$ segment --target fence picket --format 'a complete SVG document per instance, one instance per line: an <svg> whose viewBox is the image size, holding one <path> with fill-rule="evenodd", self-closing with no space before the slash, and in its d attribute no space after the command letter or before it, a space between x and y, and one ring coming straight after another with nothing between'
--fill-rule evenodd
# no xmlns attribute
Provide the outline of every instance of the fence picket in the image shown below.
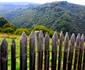
<svg viewBox="0 0 85 70"><path fill-rule="evenodd" d="M85 70L85 55L84 40L84 35L83 33L80 39L80 34L78 34L76 38L76 42L75 41L75 34L73 33L70 40L69 41L69 37L68 33L66 33L65 38L63 37L63 32L61 31L60 35L59 46L59 51L57 51L58 49L58 37L57 32L54 32L52 39L52 51L50 51L50 37L49 37L48 33L45 34L45 38L42 32L41 30L38 35L37 33L37 37L38 36L37 38L34 32L31 32L29 39L30 39L29 42L29 47L30 47L29 51L30 55L29 53L30 58L29 61L30 65L29 70L36 70L37 67L37 70L62 70L60 69L65 70ZM22 33L20 40L20 70L27 70L27 37L25 33ZM0 70L8 70L8 62L10 59L8 61L8 55L7 50L8 52L7 48L8 50L8 44L6 40L6 38L3 38L2 42L0 46ZM10 70L16 70L16 43L14 39L12 39L11 48L11 66ZM52 66L50 69L49 64L50 64L49 60L50 52L52 53L52 62L51 66ZM64 38L64 52L63 51L63 38ZM43 57L45 57L44 61L43 60ZM58 66L57 63L57 58L58 60ZM62 54L64 54L63 58L62 56ZM44 62L44 68L43 66L43 62ZM74 46L75 44L76 43L76 47ZM37 61L34 59L37 58ZM44 47L45 45L45 49L44 51ZM72 66L72 62L74 62L73 64ZM70 43L70 47L67 46L69 46L69 45ZM61 64L62 61L63 65ZM69 52L68 49L68 47L69 48ZM59 57L58 55L56 54L59 54ZM84 51L84 56L83 54ZM75 55L74 53L75 51ZM44 52L44 56L43 54ZM37 57L36 55L37 53ZM58 56L58 58L56 57ZM74 59L73 57L74 55ZM68 57L68 61L67 59ZM63 59L63 62L62 60ZM63 69L62 67L63 66Z"/></svg>
<svg viewBox="0 0 85 70"><path fill-rule="evenodd" d="M78 66L78 70L81 70L82 60L82 56L84 43L84 34L82 34L80 42L79 53Z"/></svg>
<svg viewBox="0 0 85 70"><path fill-rule="evenodd" d="M8 62L7 55L7 50L8 44L5 38L3 38L1 45L1 70L8 70L7 65L7 60Z"/></svg>
<svg viewBox="0 0 85 70"><path fill-rule="evenodd" d="M76 46L74 59L74 65L73 70L76 70L77 65L78 61L78 51L80 44L80 35L79 32L76 38Z"/></svg>
<svg viewBox="0 0 85 70"><path fill-rule="evenodd" d="M68 65L68 70L71 70L72 68L72 64L73 54L74 48L75 38L75 34L73 33L71 37L70 48L69 52Z"/></svg>
<svg viewBox="0 0 85 70"><path fill-rule="evenodd" d="M45 65L44 63L45 67L44 65L44 70L49 70L49 37L48 33L46 33L45 38Z"/></svg>
<svg viewBox="0 0 85 70"><path fill-rule="evenodd" d="M39 38L38 42L39 40L38 47L38 70L42 70L42 66L43 58L43 35L42 31L40 31L39 36Z"/></svg>
<svg viewBox="0 0 85 70"><path fill-rule="evenodd" d="M30 35L30 45L29 43L30 47L30 70L35 70L35 34L32 32Z"/></svg>
<svg viewBox="0 0 85 70"><path fill-rule="evenodd" d="M58 41L58 37L56 32L54 32L54 34L52 38L52 70L56 70L56 66L57 56L57 49Z"/></svg>
<svg viewBox="0 0 85 70"><path fill-rule="evenodd" d="M11 70L16 70L16 46L15 41L16 40L12 39L11 50Z"/></svg>
<svg viewBox="0 0 85 70"><path fill-rule="evenodd" d="M66 70L67 66L67 56L68 50L69 38L68 33L66 33L64 43L65 46L64 51L64 57L63 66L63 70Z"/></svg>
<svg viewBox="0 0 85 70"><path fill-rule="evenodd" d="M20 70L27 70L27 38L25 33L23 32L21 36L20 43Z"/></svg>
<svg viewBox="0 0 85 70"><path fill-rule="evenodd" d="M62 53L62 48L63 36L63 32L61 30L60 37L60 41L59 48L59 52L58 65L58 70L61 70L61 65Z"/></svg>

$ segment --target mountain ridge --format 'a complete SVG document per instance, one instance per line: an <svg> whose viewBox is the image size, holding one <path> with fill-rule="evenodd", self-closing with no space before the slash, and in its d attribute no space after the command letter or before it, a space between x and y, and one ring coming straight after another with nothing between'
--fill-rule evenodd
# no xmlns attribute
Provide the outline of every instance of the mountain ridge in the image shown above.
<svg viewBox="0 0 85 70"><path fill-rule="evenodd" d="M85 19L84 21L85 17L84 19L85 15L85 6L81 5L80 5L69 3L66 1L62 1L60 2L55 2L43 4L33 4L34 6L32 7L31 5L31 8L28 6L25 7L20 9L20 8L15 10L2 15L1 13L0 15L1 15L8 20L14 24L18 27L23 27L32 28L32 26L39 25L43 25L50 29L51 29L55 30L60 31L62 30L66 32L71 32L72 34L72 32L76 33L80 32L81 33L85 33L85 28L84 30L85 26Z"/></svg>

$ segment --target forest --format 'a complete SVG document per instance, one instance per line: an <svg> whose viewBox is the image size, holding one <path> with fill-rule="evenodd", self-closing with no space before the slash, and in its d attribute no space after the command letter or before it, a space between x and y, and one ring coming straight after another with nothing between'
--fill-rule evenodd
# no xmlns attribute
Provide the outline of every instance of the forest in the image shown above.
<svg viewBox="0 0 85 70"><path fill-rule="evenodd" d="M11 3L5 4L0 4L0 7L3 9L0 9L0 16L4 17L7 21L11 22L12 24L16 26L16 28L25 28L32 29L37 26L43 26L47 28L49 30L57 31L58 32L62 31L65 32L69 32L70 34L73 33L77 34L78 33L84 33L85 35L85 6L81 5L73 4L66 1L62 1L58 2L55 2L43 4L27 3L22 3L24 4L18 3L20 4L13 3L9 4ZM8 10L6 9L7 7L8 9ZM12 9L15 8L14 10ZM3 12L4 11L6 12Z"/></svg>

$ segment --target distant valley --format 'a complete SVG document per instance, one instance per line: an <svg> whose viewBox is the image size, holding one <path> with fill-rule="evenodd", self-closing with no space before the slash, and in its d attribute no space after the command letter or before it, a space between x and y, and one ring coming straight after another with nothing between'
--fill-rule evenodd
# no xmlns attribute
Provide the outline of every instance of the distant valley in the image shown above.
<svg viewBox="0 0 85 70"><path fill-rule="evenodd" d="M45 26L50 29L55 30L59 32L62 30L62 31L67 32L73 33L73 32L77 34L78 33L85 33L85 6L75 4L69 3L65 1L60 1L62 2L55 2L43 4L27 3L20 3L22 2L16 3L0 3L0 16L5 18L7 20L12 23L17 27L20 28L18 27L32 28L34 26L41 25Z"/></svg>

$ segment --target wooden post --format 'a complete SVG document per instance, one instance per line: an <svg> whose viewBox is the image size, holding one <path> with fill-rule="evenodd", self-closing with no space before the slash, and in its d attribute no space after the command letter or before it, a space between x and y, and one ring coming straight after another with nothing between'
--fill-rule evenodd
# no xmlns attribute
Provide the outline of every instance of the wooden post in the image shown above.
<svg viewBox="0 0 85 70"><path fill-rule="evenodd" d="M62 53L62 48L63 36L63 32L61 30L60 37L60 42L59 49L59 53L58 64L58 70L61 70L61 65Z"/></svg>
<svg viewBox="0 0 85 70"><path fill-rule="evenodd" d="M35 70L35 34L32 32L30 35L30 70Z"/></svg>
<svg viewBox="0 0 85 70"><path fill-rule="evenodd" d="M38 69L36 70L42 70L42 66L43 58L43 35L42 31L41 30L39 34L39 38L38 42L39 40L38 45Z"/></svg>
<svg viewBox="0 0 85 70"><path fill-rule="evenodd" d="M57 49L58 41L58 37L56 32L54 32L54 34L52 38L52 70L56 70L56 66L57 56Z"/></svg>
<svg viewBox="0 0 85 70"><path fill-rule="evenodd" d="M7 56L7 52L8 44L5 38L3 38L1 45L1 70L8 70L7 65L7 60L8 62Z"/></svg>
<svg viewBox="0 0 85 70"><path fill-rule="evenodd" d="M23 32L21 36L20 43L20 70L27 70L27 38L25 33Z"/></svg>
<svg viewBox="0 0 85 70"><path fill-rule="evenodd" d="M16 70L16 46L15 41L16 40L12 39L11 50L11 70Z"/></svg>
<svg viewBox="0 0 85 70"><path fill-rule="evenodd" d="M82 34L80 44L79 50L79 54L78 65L78 70L81 70L82 60L82 55L84 43L84 34Z"/></svg>
<svg viewBox="0 0 85 70"><path fill-rule="evenodd" d="M72 68L72 64L73 54L74 48L75 38L75 34L73 33L71 37L70 48L69 52L68 65L68 70L71 70Z"/></svg>
<svg viewBox="0 0 85 70"><path fill-rule="evenodd" d="M80 34L78 34L76 40L76 45L75 54L74 61L74 65L73 70L76 70L77 65L78 61L78 51L80 44Z"/></svg>
<svg viewBox="0 0 85 70"><path fill-rule="evenodd" d="M45 63L44 70L49 70L49 37L48 33L46 33L45 38Z"/></svg>
<svg viewBox="0 0 85 70"><path fill-rule="evenodd" d="M64 57L63 66L63 70L66 70L67 66L66 67L67 61L67 56L68 50L69 38L68 33L66 33L65 37L64 46L65 44L64 53Z"/></svg>

